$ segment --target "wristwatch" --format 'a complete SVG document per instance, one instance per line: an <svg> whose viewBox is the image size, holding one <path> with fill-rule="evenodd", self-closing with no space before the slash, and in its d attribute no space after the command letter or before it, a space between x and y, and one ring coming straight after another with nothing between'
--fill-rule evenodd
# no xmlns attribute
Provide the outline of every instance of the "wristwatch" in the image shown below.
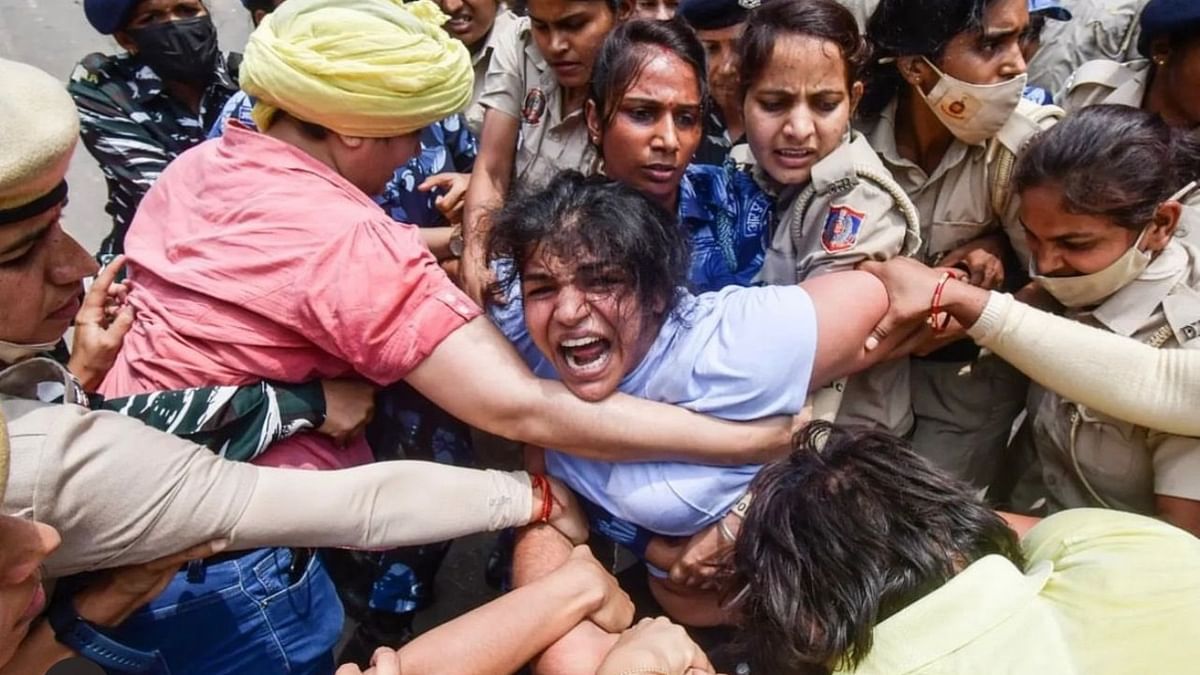
<svg viewBox="0 0 1200 675"><path fill-rule="evenodd" d="M461 225L452 228L451 235L448 244L449 251L454 258L461 258L465 250L465 243Z"/></svg>
<svg viewBox="0 0 1200 675"><path fill-rule="evenodd" d="M143 675L169 675L170 671L165 660L159 651L145 652L122 644L104 634L94 625L78 615L73 603L73 594L61 590L55 594L48 611L47 620L54 632L56 640L91 661L110 671Z"/></svg>

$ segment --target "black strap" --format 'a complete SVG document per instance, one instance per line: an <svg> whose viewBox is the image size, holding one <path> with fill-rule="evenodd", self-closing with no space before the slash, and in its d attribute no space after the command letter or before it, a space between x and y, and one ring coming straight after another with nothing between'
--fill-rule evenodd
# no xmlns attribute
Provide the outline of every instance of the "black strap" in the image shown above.
<svg viewBox="0 0 1200 675"><path fill-rule="evenodd" d="M0 209L0 225L8 224L22 221L44 213L62 204L66 199L68 192L68 185L64 179L48 193L24 205L8 209Z"/></svg>

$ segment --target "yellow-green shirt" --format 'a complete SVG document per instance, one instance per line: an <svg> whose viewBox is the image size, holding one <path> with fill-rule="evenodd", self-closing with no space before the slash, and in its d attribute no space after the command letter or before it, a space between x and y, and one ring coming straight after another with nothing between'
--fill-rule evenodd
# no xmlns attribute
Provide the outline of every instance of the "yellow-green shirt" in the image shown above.
<svg viewBox="0 0 1200 675"><path fill-rule="evenodd" d="M1029 562L1024 572L1001 556L989 556L974 563L941 588L876 626L873 648L854 673L864 675L1034 674L1039 675L1184 675L1200 671L1200 539L1163 522L1134 514L1098 509L1075 509L1056 514L1039 523L1021 542Z"/></svg>

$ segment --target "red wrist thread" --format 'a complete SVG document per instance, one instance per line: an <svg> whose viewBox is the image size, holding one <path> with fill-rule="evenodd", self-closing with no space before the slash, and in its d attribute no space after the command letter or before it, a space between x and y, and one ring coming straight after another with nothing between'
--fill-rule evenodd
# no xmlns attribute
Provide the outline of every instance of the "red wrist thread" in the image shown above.
<svg viewBox="0 0 1200 675"><path fill-rule="evenodd" d="M943 272L940 277L932 295L930 314L928 321L930 327L935 335L940 334L945 331L949 324L951 318L948 312L944 311L941 305L942 296L945 286L950 279L954 278L950 272Z"/></svg>

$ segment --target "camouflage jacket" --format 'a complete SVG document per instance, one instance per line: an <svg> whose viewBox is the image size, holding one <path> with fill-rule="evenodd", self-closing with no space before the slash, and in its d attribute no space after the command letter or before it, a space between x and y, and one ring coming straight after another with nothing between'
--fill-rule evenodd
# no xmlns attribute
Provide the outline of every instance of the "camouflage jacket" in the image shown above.
<svg viewBox="0 0 1200 675"><path fill-rule="evenodd" d="M82 139L85 146L98 162L107 182L109 196L106 210L113 218L113 229L101 245L100 256L121 254L125 234L141 199L170 161L186 150L202 141L228 99L238 90L224 59L219 59L212 80L202 96L198 115L168 92L162 80L147 66L128 54L111 56L95 53L84 58L73 71L68 88L80 113Z"/></svg>

